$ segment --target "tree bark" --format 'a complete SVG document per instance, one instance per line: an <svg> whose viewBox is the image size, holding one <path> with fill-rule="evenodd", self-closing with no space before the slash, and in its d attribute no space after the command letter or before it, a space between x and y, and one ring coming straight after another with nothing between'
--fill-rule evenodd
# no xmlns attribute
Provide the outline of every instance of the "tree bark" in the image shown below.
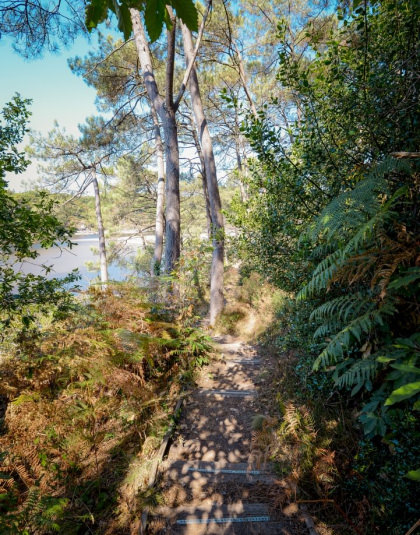
<svg viewBox="0 0 420 535"><path fill-rule="evenodd" d="M129 9L132 23L135 42L147 92L150 100L162 122L165 136L166 160L166 232L165 255L165 271L170 274L175 268L180 256L180 204L179 181L179 155L178 136L176 118L176 112L183 97L187 83L194 68L194 63L202 37L206 20L211 6L211 0L207 0L207 7L200 26L196 46L190 54L181 87L175 100L173 90L175 58L176 18L170 5L165 7L171 19L172 27L167 33L167 48L165 94L165 101L160 95L154 74L151 55L138 9L133 8Z"/></svg>
<svg viewBox="0 0 420 535"><path fill-rule="evenodd" d="M164 224L164 204L165 182L164 152L157 113L153 105L151 105L151 112L154 124L155 138L156 155L158 176L157 189L156 216L155 229L155 245L151 268L151 274L156 275L160 273L161 269L163 246Z"/></svg>
<svg viewBox="0 0 420 535"><path fill-rule="evenodd" d="M243 203L247 201L248 199L247 193L243 181L243 171L242 160L240 152L239 144L237 139L235 139L235 146L237 162L237 166L239 175L239 185L241 197L241 199Z"/></svg>
<svg viewBox="0 0 420 535"><path fill-rule="evenodd" d="M173 29L168 34L168 53L166 77L166 106L159 92L154 74L150 52L138 9L130 8L130 14L132 22L135 41L145 85L151 104L161 119L165 135L166 169L166 233L165 256L165 269L167 273L172 273L180 257L180 207L179 184L179 155L177 127L173 102L174 43L175 33L175 20L173 20Z"/></svg>
<svg viewBox="0 0 420 535"><path fill-rule="evenodd" d="M166 164L166 232L165 255L165 271L170 274L175 268L180 256L180 201L179 178L179 152L177 126L175 117L175 113L172 109L170 114L167 119L165 126Z"/></svg>
<svg viewBox="0 0 420 535"><path fill-rule="evenodd" d="M244 202L248 201L249 199L247 184L248 172L249 170L244 136L239 131L238 138L238 148L241 159L241 193ZM245 178L245 183L242 179Z"/></svg>
<svg viewBox="0 0 420 535"><path fill-rule="evenodd" d="M207 231L208 237L210 240L212 233L212 226L211 213L210 202L207 184L207 179L204 159L199 140L195 124L192 117L190 115L190 120L193 138L200 161L202 183L203 189L203 194L205 203L206 213Z"/></svg>
<svg viewBox="0 0 420 535"><path fill-rule="evenodd" d="M103 283L102 289L106 289L106 284L108 281L108 274L106 252L106 246L104 230L101 207L101 202L99 189L99 185L97 179L95 174L92 181L94 189L95 201L95 206L97 222L99 241L100 270L101 283Z"/></svg>
<svg viewBox="0 0 420 535"><path fill-rule="evenodd" d="M212 143L203 108L199 87L197 72L195 66L191 70L189 84L194 116L199 136L205 166L207 183L210 201L212 224L213 251L210 286L210 324L214 325L224 306L223 283L224 259L224 228L223 217L221 209L221 202L218 185L216 167ZM182 29L185 57L188 64L193 56L194 49L190 30L182 23Z"/></svg>

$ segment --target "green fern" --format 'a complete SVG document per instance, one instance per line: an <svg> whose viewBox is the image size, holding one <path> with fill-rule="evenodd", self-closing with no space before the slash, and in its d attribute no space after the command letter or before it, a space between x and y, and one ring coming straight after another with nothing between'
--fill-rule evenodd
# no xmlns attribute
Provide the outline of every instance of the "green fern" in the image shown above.
<svg viewBox="0 0 420 535"><path fill-rule="evenodd" d="M367 241L373 237L375 232L387 222L398 216L392 209L398 199L407 194L408 190L406 187L402 187L394 193L392 197L386 202L382 204L378 204L377 211L363 224L359 227L354 235L348 242L343 251L344 257L358 252L361 247L365 246Z"/></svg>
<svg viewBox="0 0 420 535"><path fill-rule="evenodd" d="M391 303L386 303L379 309L375 309L375 303L371 303L368 311L355 318L335 335L315 361L313 366L314 370L327 367L340 361L344 356L345 352L349 350L355 343L361 343L363 334L368 334L378 325L383 325L384 321L384 316L391 315L395 312L395 306Z"/></svg>
<svg viewBox="0 0 420 535"><path fill-rule="evenodd" d="M313 272L312 277L308 284L304 286L297 296L297 300L302 300L312 296L317 293L326 288L334 275L344 262L344 258L341 250L337 250L329 255L323 260L318 265Z"/></svg>
<svg viewBox="0 0 420 535"><path fill-rule="evenodd" d="M396 173L411 173L410 165L405 161L392 158L387 158L373 167L367 177L362 180L351 190L346 191L338 196L323 210L310 229L309 236L314 242L321 234L327 242L338 234L338 239L343 238L343 230L360 229L361 223L366 223L377 214L382 204L382 199L389 195L389 186L386 177Z"/></svg>
<svg viewBox="0 0 420 535"><path fill-rule="evenodd" d="M345 321L353 314L357 314L364 308L366 308L371 300L371 296L365 296L360 292L356 292L353 294L341 296L326 302L319 306L311 313L310 318L311 321L319 321L324 319L335 318Z"/></svg>
<svg viewBox="0 0 420 535"><path fill-rule="evenodd" d="M29 489L27 497L22 508L17 515L9 515L8 522L9 526L15 526L19 533L39 533L37 532L47 533L60 532L60 526L59 521L63 516L68 503L67 499L48 496L42 496L38 487L33 487ZM9 532L14 534L14 531Z"/></svg>
<svg viewBox="0 0 420 535"><path fill-rule="evenodd" d="M317 339L324 338L332 333L337 332L341 327L342 329L342 323L337 320L339 319L335 318L325 322L317 328L313 336L315 340Z"/></svg>
<svg viewBox="0 0 420 535"><path fill-rule="evenodd" d="M354 395L364 387L369 390L371 389L372 381L376 375L380 365L376 359L370 356L364 359L355 361L353 359L349 359L344 363L351 366L346 371L339 376L339 370L338 366L333 376L335 383L339 388L348 388L353 387L350 395Z"/></svg>
<svg viewBox="0 0 420 535"><path fill-rule="evenodd" d="M420 268L412 265L416 257L415 241L398 222L400 201L410 193L410 181L406 180L406 185L391 192L391 175L395 183L401 183L402 174L409 176L413 173L409 162L387 158L372 168L368 175L351 190L342 193L327 206L311 227L308 235L313 242L319 240L313 256L317 258L326 254L316 266L308 283L298 294L298 300L320 295L327 290L341 291L342 295L336 296L316 307L310 316L310 320L319 324L314 334L315 339L326 339L325 346L313 364L314 371L334 366L333 380L339 388L352 388L352 396L363 390L371 391L379 370L387 370L386 382L361 413L360 420L368 434L384 433L387 425L386 406L413 398L415 404L420 405L417 399L420 391L416 362L413 351L418 351L418 340L395 345L388 346L385 355L369 354L362 349L370 339L378 341L381 328L391 333L390 325L393 317L398 313L399 291L409 292L409 286L420 278ZM403 228L402 238L395 238L398 234L399 228Z"/></svg>

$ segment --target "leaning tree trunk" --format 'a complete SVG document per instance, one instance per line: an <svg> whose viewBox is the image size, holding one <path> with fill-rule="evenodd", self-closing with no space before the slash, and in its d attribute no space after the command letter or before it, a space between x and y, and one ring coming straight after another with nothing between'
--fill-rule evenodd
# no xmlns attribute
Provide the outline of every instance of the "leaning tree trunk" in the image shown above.
<svg viewBox="0 0 420 535"><path fill-rule="evenodd" d="M101 202L99 189L99 185L97 179L95 174L92 182L94 188L95 202L95 206L97 222L99 241L100 270L101 283L103 284L102 289L106 289L106 284L108 281L108 274L106 252L106 246L104 230L101 207Z"/></svg>
<svg viewBox="0 0 420 535"><path fill-rule="evenodd" d="M165 269L166 273L171 273L175 268L180 256L180 199L179 176L179 152L177 126L175 117L175 113L171 113L165 124L166 165L166 232L165 255Z"/></svg>
<svg viewBox="0 0 420 535"><path fill-rule="evenodd" d="M215 321L222 311L224 306L223 283L224 261L224 227L220 196L218 187L216 167L213 149L212 142L204 112L200 93L197 73L195 67L193 67L189 81L189 86L196 125L199 133L202 152L204 159L210 203L212 223L213 252L210 287L210 324L214 325ZM190 30L182 23L182 31L185 55L187 63L191 61L194 49Z"/></svg>
<svg viewBox="0 0 420 535"><path fill-rule="evenodd" d="M155 137L156 155L158 176L157 189L156 215L155 230L155 245L151 268L151 274L154 275L160 274L163 248L164 222L164 205L165 179L164 152L157 113L153 105L151 105L151 112L154 124Z"/></svg>
<svg viewBox="0 0 420 535"><path fill-rule="evenodd" d="M166 154L166 233L165 256L165 270L169 273L173 272L180 255L180 205L179 182L179 154L177 128L172 90L174 62L174 40L175 20L173 24L173 28L168 39L168 52L166 86L166 104L159 93L153 69L152 61L148 44L139 12L136 8L130 8L130 14L132 22L134 37L145 84L148 95L152 106L160 117L164 130Z"/></svg>
<svg viewBox="0 0 420 535"><path fill-rule="evenodd" d="M205 204L206 214L207 230L208 238L211 238L212 234L212 227L211 212L209 195L208 191L205 164L195 124L193 124L193 120L190 115L190 120L194 142L200 161L201 174L204 200Z"/></svg>

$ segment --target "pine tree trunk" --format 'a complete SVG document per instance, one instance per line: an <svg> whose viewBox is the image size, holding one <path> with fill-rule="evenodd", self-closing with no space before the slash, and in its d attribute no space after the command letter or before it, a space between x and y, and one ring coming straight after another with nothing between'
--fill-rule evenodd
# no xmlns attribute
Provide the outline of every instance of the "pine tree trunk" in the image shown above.
<svg viewBox="0 0 420 535"><path fill-rule="evenodd" d="M100 270L101 283L103 283L102 289L106 289L106 284L108 281L108 274L106 252L106 245L105 238L102 215L101 206L101 201L100 197L99 186L96 176L95 176L92 182L93 183L95 199L95 206L97 222L99 241Z"/></svg>
<svg viewBox="0 0 420 535"><path fill-rule="evenodd" d="M173 23L173 31L169 33L168 42L167 74L166 81L166 106L160 95L154 74L151 55L138 9L130 8L130 13L135 41L146 89L151 103L161 120L164 129L166 160L166 233L165 256L165 269L167 273L172 273L180 257L180 206L179 183L179 154L177 128L172 91L174 63L174 35L175 23Z"/></svg>
<svg viewBox="0 0 420 535"><path fill-rule="evenodd" d="M211 238L212 230L212 225L210 203L209 195L208 191L207 182L206 172L204 159L195 125L191 116L190 115L190 120L194 142L200 161L202 183L203 189L203 193L205 204L206 212L207 232L209 240Z"/></svg>
<svg viewBox="0 0 420 535"><path fill-rule="evenodd" d="M166 232L165 255L165 269L166 273L171 273L175 268L180 256L180 201L179 178L179 155L177 126L174 112L172 112L164 124L165 128L166 162Z"/></svg>
<svg viewBox="0 0 420 535"><path fill-rule="evenodd" d="M235 138L235 147L237 163L237 167L239 175L239 183L241 198L242 202L246 202L248 199L247 193L245 185L243 181L243 170L242 159L240 151L239 141L237 135Z"/></svg>
<svg viewBox="0 0 420 535"><path fill-rule="evenodd" d="M197 130L199 134L201 147L205 165L206 174L210 203L212 223L213 253L210 286L210 324L214 325L224 306L223 283L224 259L224 228L223 217L221 209L221 202L218 185L216 167L211 137L208 128L203 108L199 87L197 72L195 67L193 67L189 81L189 86ZM194 49L190 30L182 23L182 30L185 55L187 63L191 60Z"/></svg>
<svg viewBox="0 0 420 535"><path fill-rule="evenodd" d="M151 105L151 111L154 124L156 155L158 176L157 191L156 213L155 232L155 245L151 268L151 274L154 275L160 274L161 270L162 255L163 249L164 221L164 207L165 185L165 176L164 153L163 145L160 130L157 113L153 105Z"/></svg>
<svg viewBox="0 0 420 535"><path fill-rule="evenodd" d="M245 145L245 141L243 135L239 132L238 139L237 148L239 156L241 160L240 173L241 178L240 183L242 200L245 202L249 200L249 198L246 179L248 178L248 164L246 156ZM242 157L240 156L242 151ZM245 178L245 183L243 179L243 178Z"/></svg>

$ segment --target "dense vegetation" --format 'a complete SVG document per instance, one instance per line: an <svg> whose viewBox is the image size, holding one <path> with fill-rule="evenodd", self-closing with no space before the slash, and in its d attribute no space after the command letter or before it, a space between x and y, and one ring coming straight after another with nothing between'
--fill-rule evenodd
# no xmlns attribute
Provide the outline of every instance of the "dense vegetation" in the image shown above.
<svg viewBox="0 0 420 535"><path fill-rule="evenodd" d="M313 58L297 56L291 51L285 25L278 25L284 39L277 82L293 93L300 111L299 119L288 127L289 143L270 123L270 115L264 111L245 125L244 131L257 155L248 184L250 200L244 204L238 202L233 221L244 230L239 241L249 266L258 270L280 287L297 293L287 312L293 317L286 320L294 333L289 342L301 350L305 347L298 369L309 395L342 400L348 408L356 409L363 434L351 475L343 488L353 496L367 495L375 517L373 525L392 533L403 533L416 520L415 505L418 483L410 483L406 478L419 481L418 459L419 359L419 242L419 164L418 84L414 81L419 68L417 39L418 9L414 2L385 2L353 5L351 14L338 16L338 26L323 39L318 32L307 31ZM384 489L381 480L393 479L394 484Z"/></svg>
<svg viewBox="0 0 420 535"><path fill-rule="evenodd" d="M26 13L11 2L0 9L0 29L15 38L16 47L28 57L94 28L112 12L126 41L99 35L99 49L70 62L72 70L97 91L99 109L112 118L88 118L76 138L57 126L47 136L33 135L29 156L43 162L38 186L32 192L12 193L7 186L8 173L21 173L30 163L18 146L28 131L30 101L16 94L3 108L0 128L0 366L3 380L0 389L0 533L125 533L134 530L144 504L154 498L147 488L147 471L168 424L174 399L210 353L209 339L196 328L210 306L210 321L219 331L259 339L278 362L267 382L273 419L261 430L271 456L296 493L293 498L313 505L328 534L348 533L405 535L418 520L420 432L419 195L419 45L420 9L416 0L287 3L258 0L252 3L194 2L90 1L85 15L76 1L72 15L34 1ZM45 268L43 276L24 275L17 267L21 261L36 261L39 249L57 245L71 247L74 227L98 230L102 285L76 296L67 289L77 281L77 272L58 280ZM125 284L109 284L106 264L123 254L109 237L123 229L157 237L154 246L145 242L132 266L142 277ZM198 31L195 50L190 31ZM66 39L60 33L70 28Z"/></svg>

